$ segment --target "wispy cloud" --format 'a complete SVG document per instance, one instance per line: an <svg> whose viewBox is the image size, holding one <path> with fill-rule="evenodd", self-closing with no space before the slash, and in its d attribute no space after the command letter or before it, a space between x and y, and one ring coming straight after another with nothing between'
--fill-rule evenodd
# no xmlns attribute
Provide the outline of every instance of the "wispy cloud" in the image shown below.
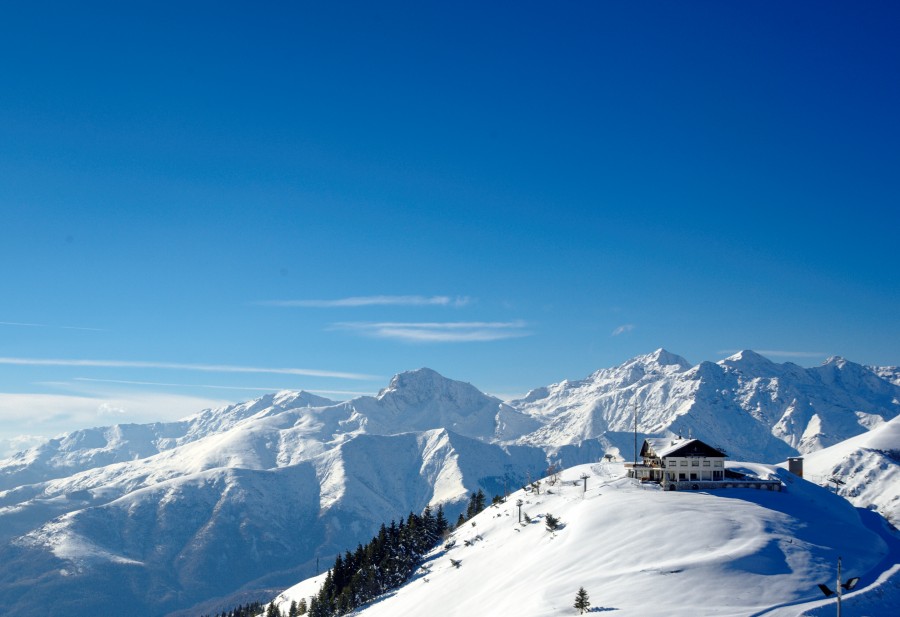
<svg viewBox="0 0 900 617"><path fill-rule="evenodd" d="M413 342L482 342L524 337L533 334L526 329L527 325L525 321L517 320L508 322L345 322L333 324L333 328L355 331L367 336Z"/></svg>
<svg viewBox="0 0 900 617"><path fill-rule="evenodd" d="M216 389L229 390L254 391L275 392L290 388L278 387L263 387L243 386L182 383L130 380L100 379L96 378L76 377L72 380L78 382L106 384L135 385L165 387L174 387ZM49 385L66 385L56 382Z"/></svg>
<svg viewBox="0 0 900 617"><path fill-rule="evenodd" d="M270 386L266 387L256 386L245 386L181 383L146 381L105 379L80 377L75 377L72 381L84 383L134 385L164 387L195 388L228 390L249 391L274 392L285 390L300 390L301 388L293 388L281 386ZM326 390L302 388L302 390L315 394L326 395L339 395L360 396L373 394L368 392L341 390ZM42 382L42 385L65 386L71 385L64 382Z"/></svg>
<svg viewBox="0 0 900 617"><path fill-rule="evenodd" d="M470 303L470 298L463 296L455 296L389 295L377 295L375 296L362 296L328 300L316 299L259 301L255 304L267 306L286 307L322 308L380 306L438 306L461 307Z"/></svg>
<svg viewBox="0 0 900 617"><path fill-rule="evenodd" d="M636 326L633 324L624 324L619 326L612 331L611 336L618 336L630 332L634 330Z"/></svg>
<svg viewBox="0 0 900 617"><path fill-rule="evenodd" d="M72 330L103 332L106 331L105 329L89 327L69 326L64 326L48 324L35 323L0 321L0 326L32 327L35 328L50 328Z"/></svg>
<svg viewBox="0 0 900 617"><path fill-rule="evenodd" d="M372 380L379 378L375 376L355 373L299 368L276 368L205 364L196 364L138 361L101 360L83 359L48 359L34 358L0 357L0 364L9 365L34 366L56 366L124 368L165 369L211 372L280 374L356 380Z"/></svg>

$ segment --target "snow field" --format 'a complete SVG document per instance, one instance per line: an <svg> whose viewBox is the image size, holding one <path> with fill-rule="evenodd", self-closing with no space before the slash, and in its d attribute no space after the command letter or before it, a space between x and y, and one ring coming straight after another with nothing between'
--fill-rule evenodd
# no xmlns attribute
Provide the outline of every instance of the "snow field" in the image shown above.
<svg viewBox="0 0 900 617"><path fill-rule="evenodd" d="M780 615L799 615L823 598L816 584L831 581L837 555L843 555L845 576L863 576L870 585L881 572L872 571L889 552L882 538L865 527L854 509L843 500L799 478L780 493L741 488L711 492L667 492L639 485L628 479L603 477L610 466L584 465L564 471L557 486L542 485L540 495L518 491L498 507L490 507L452 534L456 545L447 551L441 546L428 557L424 569L403 587L358 612L359 617L375 617L419 614L434 617L461 615L509 615L535 617L575 614L574 595L582 585L589 593L593 610L615 610L615 615L740 616L762 614L781 605ZM280 596L285 610L292 599L314 595L323 576L300 583ZM544 517L549 513L561 519L563 527L554 533L545 530ZM517 524L516 499L524 500L522 511L532 518L531 524ZM581 473L589 473L587 493L582 497ZM753 466L759 471L776 472L769 466ZM459 568L452 566L451 559L462 562ZM622 465L612 465L621 476Z"/></svg>

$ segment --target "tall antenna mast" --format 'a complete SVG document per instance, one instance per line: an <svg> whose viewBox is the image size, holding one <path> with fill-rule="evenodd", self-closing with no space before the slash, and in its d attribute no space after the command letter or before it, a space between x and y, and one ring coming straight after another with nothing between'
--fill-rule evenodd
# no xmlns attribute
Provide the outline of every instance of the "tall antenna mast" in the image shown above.
<svg viewBox="0 0 900 617"><path fill-rule="evenodd" d="M636 468L637 462L637 457L638 453L637 448L637 400L635 394L634 405L634 465Z"/></svg>

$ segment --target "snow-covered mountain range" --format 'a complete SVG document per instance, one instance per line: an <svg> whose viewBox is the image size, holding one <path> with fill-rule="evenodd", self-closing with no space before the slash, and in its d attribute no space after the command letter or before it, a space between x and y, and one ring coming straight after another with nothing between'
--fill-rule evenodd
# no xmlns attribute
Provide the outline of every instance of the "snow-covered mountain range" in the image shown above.
<svg viewBox="0 0 900 617"><path fill-rule="evenodd" d="M316 562L369 538L380 523L441 503L452 518L473 489L496 495L541 475L551 462L570 466L597 460L608 452L629 460L633 455L635 415L638 435L689 432L742 460L776 463L790 455L811 453L889 424L900 412L900 387L891 380L891 369L868 368L836 357L813 369L774 363L748 350L719 362L695 365L662 349L587 377L535 389L522 399L504 402L426 368L399 374L376 396L336 402L303 392L281 392L240 404L203 412L179 422L77 430L0 462L0 604L21 617L61 611L73 616L103 614L125 605L132 616L192 615L285 587L315 572ZM894 508L897 502L863 499L859 505Z"/></svg>
<svg viewBox="0 0 900 617"><path fill-rule="evenodd" d="M532 391L528 395L509 404L523 414L542 422L538 429L517 438L517 442L559 446L605 435L633 431L635 413L639 432L647 434L689 433L721 448L737 459L774 462L793 455L811 452L860 434L900 414L900 388L872 369L835 357L818 367L806 369L792 363L777 364L752 351L742 351L717 363L705 362L693 367L683 358L660 349L652 354L637 357L615 368L600 370L581 381L566 381Z"/></svg>

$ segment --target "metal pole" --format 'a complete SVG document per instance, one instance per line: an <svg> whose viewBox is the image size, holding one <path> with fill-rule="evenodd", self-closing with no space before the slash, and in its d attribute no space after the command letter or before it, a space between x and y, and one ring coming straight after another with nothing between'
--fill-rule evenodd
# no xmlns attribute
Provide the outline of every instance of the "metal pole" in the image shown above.
<svg viewBox="0 0 900 617"><path fill-rule="evenodd" d="M837 578L837 617L841 617L841 601L842 589L841 562L841 558L839 555L838 559Z"/></svg>
<svg viewBox="0 0 900 617"><path fill-rule="evenodd" d="M638 452L637 447L637 404L636 395L635 393L634 408L634 459L635 477L637 477L636 469Z"/></svg>

